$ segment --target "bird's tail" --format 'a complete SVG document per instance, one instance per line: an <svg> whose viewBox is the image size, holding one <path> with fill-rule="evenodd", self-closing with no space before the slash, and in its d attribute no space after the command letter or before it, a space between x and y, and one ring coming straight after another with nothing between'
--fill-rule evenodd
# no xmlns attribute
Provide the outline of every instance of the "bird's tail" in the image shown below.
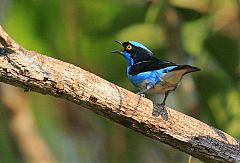
<svg viewBox="0 0 240 163"><path fill-rule="evenodd" d="M187 71L183 74L192 73L190 72L200 71L200 69L196 67L188 65L184 65L181 67Z"/></svg>
<svg viewBox="0 0 240 163"><path fill-rule="evenodd" d="M182 76L189 73L201 70L199 68L188 65L178 65L177 67L171 70L172 71L181 70L185 70Z"/></svg>

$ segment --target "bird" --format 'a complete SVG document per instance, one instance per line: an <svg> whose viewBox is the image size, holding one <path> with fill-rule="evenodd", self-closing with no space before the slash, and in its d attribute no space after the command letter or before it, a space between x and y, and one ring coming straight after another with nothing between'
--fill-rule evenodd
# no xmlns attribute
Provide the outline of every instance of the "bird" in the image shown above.
<svg viewBox="0 0 240 163"><path fill-rule="evenodd" d="M160 106L165 108L165 103L168 96L171 91L175 91L181 80L184 75L193 72L199 71L199 68L188 65L180 65L173 62L161 60L156 57L147 47L140 43L133 41L124 41L126 42L118 41L114 41L119 44L123 47L123 50L115 50L110 53L117 53L123 56L127 62L127 76L130 81L139 89L138 95L145 97L145 93L159 93L165 95L163 100Z"/></svg>

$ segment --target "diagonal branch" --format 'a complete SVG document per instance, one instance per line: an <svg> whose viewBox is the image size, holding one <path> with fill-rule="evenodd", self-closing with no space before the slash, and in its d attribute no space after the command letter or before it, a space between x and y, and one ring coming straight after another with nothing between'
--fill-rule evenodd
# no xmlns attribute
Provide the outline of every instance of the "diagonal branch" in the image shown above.
<svg viewBox="0 0 240 163"><path fill-rule="evenodd" d="M66 99L93 111L94 112L143 134L149 137L165 143L171 146L206 162L240 162L240 144L238 140L223 132L200 121L169 108L161 111L159 106L146 99L134 94L107 81L93 74L71 64L63 62L59 60L39 54L35 52L26 50L18 45L15 41L11 39L0 25L0 81L22 88L27 91L29 90L51 95L57 97Z"/></svg>

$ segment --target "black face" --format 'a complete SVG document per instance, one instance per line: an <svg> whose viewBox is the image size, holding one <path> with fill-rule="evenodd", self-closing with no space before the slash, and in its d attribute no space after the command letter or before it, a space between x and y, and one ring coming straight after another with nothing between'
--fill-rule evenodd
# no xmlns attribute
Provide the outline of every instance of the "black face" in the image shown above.
<svg viewBox="0 0 240 163"><path fill-rule="evenodd" d="M123 46L125 52L129 53L131 56L131 57L134 61L134 63L137 63L141 61L148 60L148 58L152 56L152 52L151 52L148 50L141 47L135 45L129 42L124 42L120 44Z"/></svg>
<svg viewBox="0 0 240 163"><path fill-rule="evenodd" d="M126 58L128 62L131 62L130 68L127 72L131 75L136 75L143 72L152 71L168 67L169 66L177 66L175 63L167 61L163 61L155 57L154 56L152 52L143 45L137 42L131 41L126 42L114 41L116 42L123 46L124 50L123 51L117 50L111 52L114 53L118 53L122 55ZM133 59L133 65L131 59Z"/></svg>

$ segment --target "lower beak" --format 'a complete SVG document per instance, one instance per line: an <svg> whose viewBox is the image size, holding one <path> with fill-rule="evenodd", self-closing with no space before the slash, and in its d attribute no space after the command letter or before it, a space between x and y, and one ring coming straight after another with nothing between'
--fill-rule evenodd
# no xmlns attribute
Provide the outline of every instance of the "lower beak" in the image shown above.
<svg viewBox="0 0 240 163"><path fill-rule="evenodd" d="M119 50L113 50L115 51L111 51L111 53L115 53L122 54L123 52Z"/></svg>

